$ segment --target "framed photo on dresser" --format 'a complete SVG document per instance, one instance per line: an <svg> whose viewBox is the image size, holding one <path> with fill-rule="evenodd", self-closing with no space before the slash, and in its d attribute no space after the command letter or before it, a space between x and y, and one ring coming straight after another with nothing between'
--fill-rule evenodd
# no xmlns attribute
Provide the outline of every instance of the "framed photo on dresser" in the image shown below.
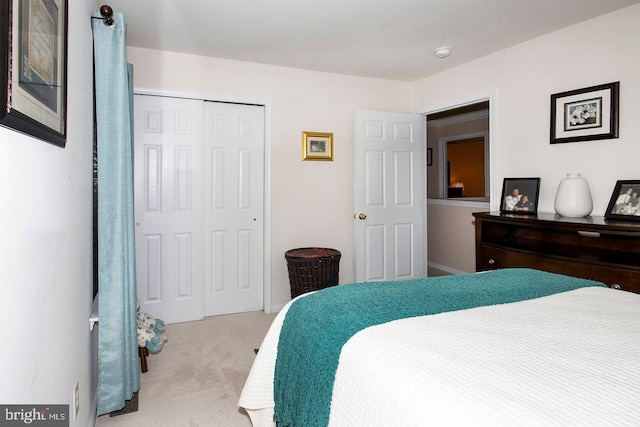
<svg viewBox="0 0 640 427"><path fill-rule="evenodd" d="M605 219L619 219L640 221L640 180L618 180L615 186L605 214Z"/></svg>
<svg viewBox="0 0 640 427"><path fill-rule="evenodd" d="M537 214L537 210L540 182L540 178L504 178L501 201L500 212L505 213L529 214L533 215Z"/></svg>

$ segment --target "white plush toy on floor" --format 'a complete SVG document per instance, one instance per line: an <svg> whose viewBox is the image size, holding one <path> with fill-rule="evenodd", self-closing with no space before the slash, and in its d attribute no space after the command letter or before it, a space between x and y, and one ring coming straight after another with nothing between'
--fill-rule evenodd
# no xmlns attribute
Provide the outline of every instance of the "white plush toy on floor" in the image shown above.
<svg viewBox="0 0 640 427"><path fill-rule="evenodd" d="M158 353L162 348L167 339L166 335L164 334L165 328L164 321L146 313L137 312L137 339L139 347L146 347L150 353ZM138 304L138 311L139 309L139 302Z"/></svg>

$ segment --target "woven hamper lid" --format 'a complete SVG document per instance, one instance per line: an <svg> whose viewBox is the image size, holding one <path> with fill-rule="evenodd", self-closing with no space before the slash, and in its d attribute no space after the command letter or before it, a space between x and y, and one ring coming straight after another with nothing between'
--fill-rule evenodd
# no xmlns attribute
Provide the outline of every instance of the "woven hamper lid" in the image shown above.
<svg viewBox="0 0 640 427"><path fill-rule="evenodd" d="M311 247L309 248L300 248L288 250L285 254L285 257L292 258L299 258L308 259L339 256L342 254L337 250L329 248L323 248Z"/></svg>

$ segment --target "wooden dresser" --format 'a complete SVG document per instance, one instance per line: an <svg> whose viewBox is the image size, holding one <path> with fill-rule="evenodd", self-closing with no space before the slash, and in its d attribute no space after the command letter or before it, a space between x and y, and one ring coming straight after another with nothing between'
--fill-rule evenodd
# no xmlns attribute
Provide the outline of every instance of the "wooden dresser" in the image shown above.
<svg viewBox="0 0 640 427"><path fill-rule="evenodd" d="M555 214L543 213L532 215L502 214L491 212L473 213L475 220L476 242L476 271L513 267L526 267L600 281L614 288L640 293L640 222L613 220L606 220L602 217L565 218Z"/></svg>

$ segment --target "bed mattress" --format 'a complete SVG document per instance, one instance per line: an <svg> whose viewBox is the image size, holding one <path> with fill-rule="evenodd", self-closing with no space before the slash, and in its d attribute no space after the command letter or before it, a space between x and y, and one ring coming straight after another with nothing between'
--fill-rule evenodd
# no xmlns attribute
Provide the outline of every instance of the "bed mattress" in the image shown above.
<svg viewBox="0 0 640 427"><path fill-rule="evenodd" d="M531 300L398 320L367 328L354 335L343 347L334 383L329 426L485 426L508 425L537 426L639 426L640 419L640 295L596 287L589 287ZM238 404L247 410L255 427L273 426L273 380L279 332L288 306L276 318L260 349Z"/></svg>

